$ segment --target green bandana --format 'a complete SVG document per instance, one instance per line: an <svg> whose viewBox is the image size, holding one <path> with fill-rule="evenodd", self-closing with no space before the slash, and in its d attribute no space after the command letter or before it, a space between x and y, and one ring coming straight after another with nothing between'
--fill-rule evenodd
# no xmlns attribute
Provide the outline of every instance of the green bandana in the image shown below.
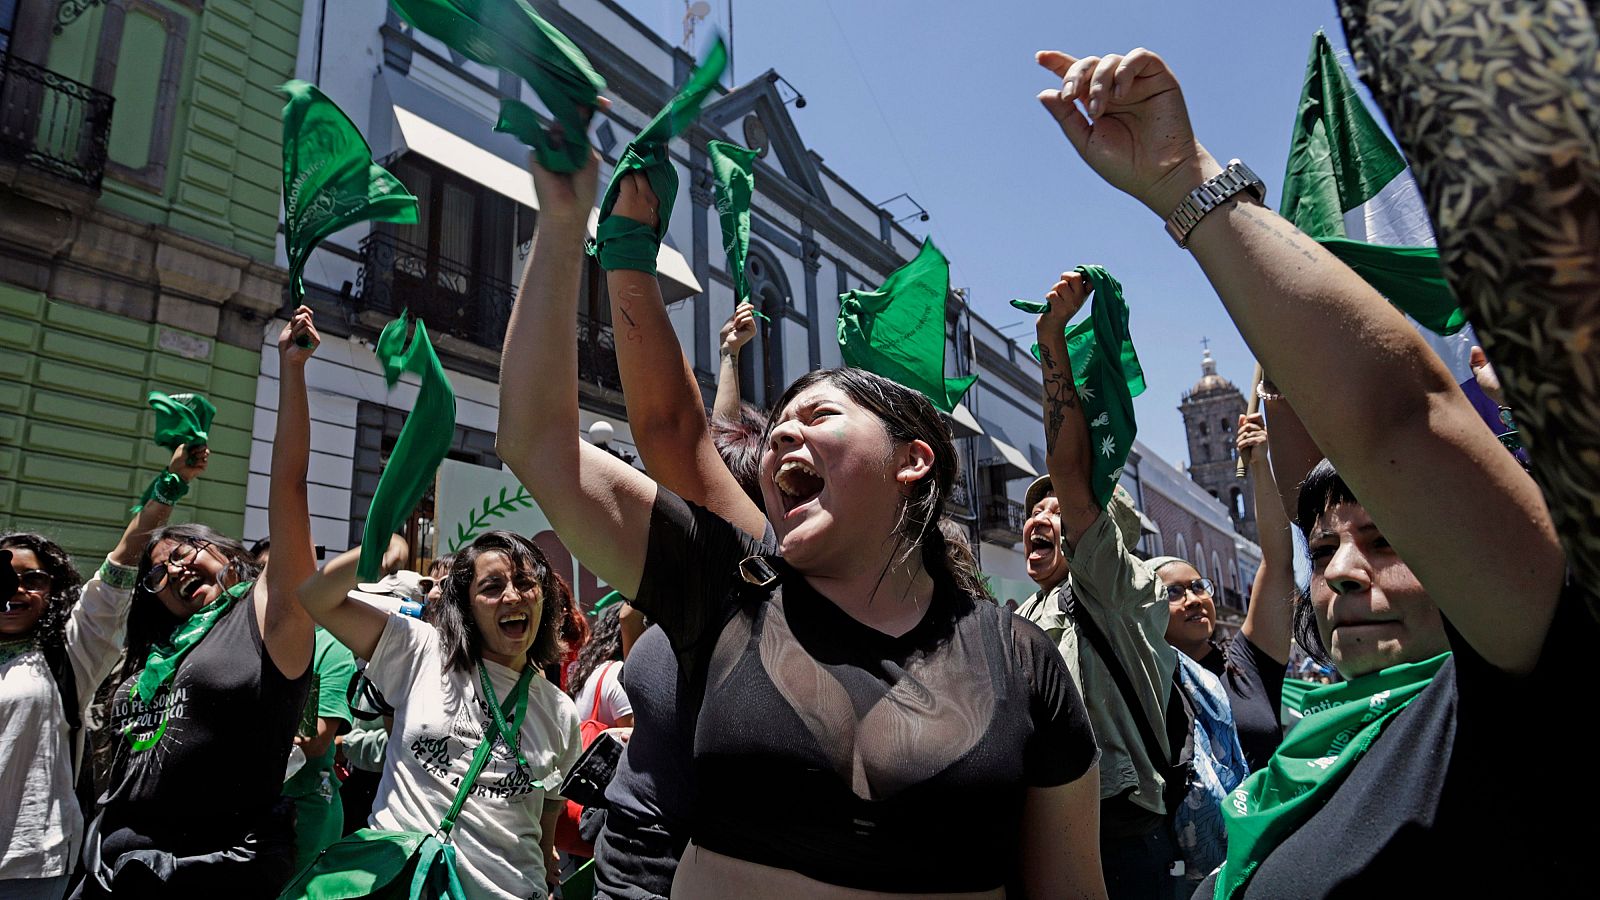
<svg viewBox="0 0 1600 900"><path fill-rule="evenodd" d="M736 305L751 298L745 268L750 236L750 210L754 184L753 164L759 152L731 143L714 140L709 142L708 148L715 185L715 203L719 216L728 272L733 282Z"/></svg>
<svg viewBox="0 0 1600 900"><path fill-rule="evenodd" d="M946 338L946 300L949 290L949 263L929 238L925 239L916 257L889 275L877 292L854 290L841 294L837 330L842 356L847 365L861 368L923 393L939 410L950 413L978 376L944 377Z"/></svg>
<svg viewBox="0 0 1600 900"><path fill-rule="evenodd" d="M495 130L511 134L534 149L539 165L552 172L568 173L580 170L588 162L589 148L586 135L589 119L606 84L582 52L561 32L542 18L523 0L389 0L396 12L417 30L435 37L470 60L511 72L528 82L559 126L560 136L545 133L534 110L517 100L502 100L500 118Z"/></svg>
<svg viewBox="0 0 1600 900"><path fill-rule="evenodd" d="M590 615L598 615L606 608L617 603L626 601L618 591L613 590L608 593L598 600L590 611Z"/></svg>
<svg viewBox="0 0 1600 900"><path fill-rule="evenodd" d="M1217 876L1215 898L1225 900L1239 891L1274 848L1324 805L1398 712L1426 688L1450 654L1446 652L1425 661L1398 665L1343 683L1319 688L1305 694L1305 717L1290 731L1265 768L1252 774L1222 803L1228 838L1227 857Z"/></svg>
<svg viewBox="0 0 1600 900"><path fill-rule="evenodd" d="M150 391L147 397L148 404L156 413L154 441L159 446L174 450L181 445L187 444L194 448L208 443L208 430L214 419L217 410L212 403L203 396L195 393L181 393L168 395L158 391Z"/></svg>
<svg viewBox="0 0 1600 900"><path fill-rule="evenodd" d="M172 680L181 661L209 632L236 601L253 588L255 581L246 581L227 589L215 600L195 612L173 632L167 640L151 648L145 666L130 687L130 695L135 701L150 702L162 687Z"/></svg>
<svg viewBox="0 0 1600 900"><path fill-rule="evenodd" d="M134 506L130 508L130 513L137 514L152 500L167 506L174 506L188 493L189 484L174 472L163 470L152 481Z"/></svg>
<svg viewBox="0 0 1600 900"><path fill-rule="evenodd" d="M716 86L726 66L727 50L719 36L705 59L690 75L684 86L628 145L617 164L600 206L596 236L589 249L605 270L626 269L656 274L656 259L660 244L667 230L678 189L678 176L669 154L669 141L684 132L697 118L704 100ZM644 173L658 202L658 226L653 230L646 225L613 213L624 177L635 171Z"/></svg>
<svg viewBox="0 0 1600 900"><path fill-rule="evenodd" d="M526 664L511 696L506 699L504 706L499 703L493 689L485 664L481 660L478 665L481 687L492 716L492 724L507 748L515 753L518 764L526 767L527 763L520 746L518 736L528 702L528 688L536 667L531 663ZM491 736L485 735L486 741Z"/></svg>
<svg viewBox="0 0 1600 900"><path fill-rule="evenodd" d="M456 397L429 340L423 323L417 319L414 337L407 346L407 331L411 318L409 312L385 326L375 350L391 390L405 371L422 377L416 401L382 473L367 514L358 569L358 581L375 583L381 574L382 557L392 534L399 528L433 482L434 476L454 437Z"/></svg>
<svg viewBox="0 0 1600 900"><path fill-rule="evenodd" d="M1075 384L1089 432L1092 459L1091 486L1097 506L1105 506L1119 482L1137 431L1132 400L1145 390L1144 376L1129 333L1127 305L1119 282L1100 266L1086 265L1075 269L1088 280L1094 297L1089 318L1065 332L1067 350ZM1048 306L1037 301L1011 300L1012 306L1027 312L1043 312ZM1036 359L1040 356L1038 344L1031 349Z"/></svg>
<svg viewBox="0 0 1600 900"><path fill-rule="evenodd" d="M4 642L0 642L0 668L35 648L36 644L33 635Z"/></svg>
<svg viewBox="0 0 1600 900"><path fill-rule="evenodd" d="M355 223L370 220L415 224L418 220L418 202L394 176L373 162L369 146L348 117L315 86L297 79L281 86L290 99L283 109L283 193L285 213L285 237L292 300L296 305L304 294L303 269L313 248L326 237Z"/></svg>
<svg viewBox="0 0 1600 900"><path fill-rule="evenodd" d="M1436 247L1417 246L1413 247L1374 244L1328 236L1317 241L1352 269L1394 305L1433 332L1446 336L1456 334L1467 324L1467 317L1445 279Z"/></svg>

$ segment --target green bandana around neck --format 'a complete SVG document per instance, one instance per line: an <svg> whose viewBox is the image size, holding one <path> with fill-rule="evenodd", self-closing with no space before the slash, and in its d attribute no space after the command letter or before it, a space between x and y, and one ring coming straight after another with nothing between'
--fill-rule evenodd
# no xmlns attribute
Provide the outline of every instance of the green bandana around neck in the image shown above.
<svg viewBox="0 0 1600 900"><path fill-rule="evenodd" d="M753 164L759 152L726 142L713 140L707 144L714 180L715 205L718 212L729 275L733 282L736 305L751 299L745 268L750 238L750 212L754 186Z"/></svg>
<svg viewBox="0 0 1600 900"><path fill-rule="evenodd" d="M579 171L588 161L590 147L587 137L588 122L606 85L587 58L568 37L536 13L525 0L390 0L391 7L411 26L434 37L470 60L510 72L526 81L549 110L559 130L559 135L544 131L534 110L518 100L503 99L496 131L509 133L533 149L540 166L558 174Z"/></svg>
<svg viewBox="0 0 1600 900"><path fill-rule="evenodd" d="M35 638L31 634L26 636L6 641L0 642L0 666L4 666L13 660L33 650L37 645Z"/></svg>
<svg viewBox="0 0 1600 900"><path fill-rule="evenodd" d="M254 580L239 583L225 590L219 597L195 612L185 621L178 626L169 638L150 649L144 668L130 687L130 695L134 700L149 703L161 688L171 682L183 658L202 640L239 598L243 597L254 587Z"/></svg>
<svg viewBox="0 0 1600 900"><path fill-rule="evenodd" d="M861 368L923 393L939 409L949 414L978 376L945 378L946 301L949 290L949 262L929 238L924 240L916 257L890 274L877 291L852 290L840 295L837 335L843 359L850 366Z"/></svg>
<svg viewBox="0 0 1600 900"><path fill-rule="evenodd" d="M478 667L481 688L492 717L492 724L507 748L514 753L519 764L525 767L527 763L521 748L518 736L528 702L528 689L533 674L537 667L530 662L526 663L513 691L502 704L497 699L485 664L480 660ZM484 739L489 740L493 737L486 734Z"/></svg>
<svg viewBox="0 0 1600 900"><path fill-rule="evenodd" d="M313 248L329 235L359 222L371 220L409 224L418 222L418 202L393 175L373 162L370 147L349 118L314 85L293 79L280 88L290 98L283 111L283 201L285 213L285 240L293 305L304 296L303 270Z"/></svg>
<svg viewBox="0 0 1600 900"><path fill-rule="evenodd" d="M1131 339L1128 323L1129 314L1120 283L1101 266L1083 265L1074 270L1086 277L1093 295L1090 317L1065 333L1069 362L1089 434L1092 461L1091 486L1097 506L1105 507L1119 482L1138 429L1132 400L1145 391L1144 376ZM1049 307L1037 301L1011 300L1012 306L1026 312L1040 313ZM1040 358L1040 345L1032 345L1034 358Z"/></svg>
<svg viewBox="0 0 1600 900"><path fill-rule="evenodd" d="M206 397L196 393L179 393L170 395L157 391L150 391L147 396L147 403L156 413L154 440L157 445L172 450L186 444L193 449L208 443L208 431L216 415L216 408Z"/></svg>
<svg viewBox="0 0 1600 900"><path fill-rule="evenodd" d="M702 104L718 83L727 63L727 49L719 35L703 62L690 74L686 83L627 146L617 164L600 206L595 238L588 249L605 270L626 269L655 274L657 253L668 227L678 188L678 176L669 154L670 140L686 131L699 115ZM623 179L635 170L645 176L658 202L658 225L653 229L642 223L613 213Z"/></svg>
<svg viewBox="0 0 1600 900"><path fill-rule="evenodd" d="M1214 898L1222 900L1235 896L1274 849L1324 805L1399 711L1421 694L1451 654L1447 652L1423 661L1396 665L1347 682L1310 690L1305 696L1305 713L1264 767L1251 775L1222 803L1228 841L1226 860L1217 874Z"/></svg>
<svg viewBox="0 0 1600 900"><path fill-rule="evenodd" d="M385 326L375 348L387 385L392 389L404 371L421 377L420 390L382 473L366 516L358 568L358 581L375 583L381 575L382 558L390 539L426 492L452 443L456 418L456 397L420 318L408 346L407 337L411 316L409 312Z"/></svg>

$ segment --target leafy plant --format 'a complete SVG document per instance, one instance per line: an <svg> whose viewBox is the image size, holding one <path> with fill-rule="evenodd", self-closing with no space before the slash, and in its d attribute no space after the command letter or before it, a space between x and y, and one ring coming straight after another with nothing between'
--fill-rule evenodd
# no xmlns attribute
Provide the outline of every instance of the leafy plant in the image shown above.
<svg viewBox="0 0 1600 900"><path fill-rule="evenodd" d="M454 553L488 529L492 519L504 516L520 509L533 509L535 504L525 487L519 485L516 492L508 495L508 490L505 486L500 488L497 502L493 494L484 498L480 509L474 510L466 523L458 523L456 535L449 542L448 553Z"/></svg>

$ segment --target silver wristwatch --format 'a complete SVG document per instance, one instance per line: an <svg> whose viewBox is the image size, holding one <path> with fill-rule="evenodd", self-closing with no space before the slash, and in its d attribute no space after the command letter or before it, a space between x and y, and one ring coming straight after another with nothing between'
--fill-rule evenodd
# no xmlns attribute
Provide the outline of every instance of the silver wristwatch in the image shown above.
<svg viewBox="0 0 1600 900"><path fill-rule="evenodd" d="M1218 174L1208 179L1189 193L1165 221L1166 230L1180 247L1186 247L1189 234L1204 216L1230 198L1241 192L1248 192L1259 202L1265 198L1265 184L1255 173L1238 159L1234 159Z"/></svg>

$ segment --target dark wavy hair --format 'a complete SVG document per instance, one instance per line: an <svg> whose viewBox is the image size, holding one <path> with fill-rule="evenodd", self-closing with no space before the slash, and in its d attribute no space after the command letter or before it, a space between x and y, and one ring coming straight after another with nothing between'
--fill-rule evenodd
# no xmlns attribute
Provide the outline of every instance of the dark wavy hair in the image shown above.
<svg viewBox="0 0 1600 900"><path fill-rule="evenodd" d="M741 488L764 513L765 506L760 484L760 461L768 429L768 415L751 403L741 402L736 418L713 416L709 425L712 438L719 454Z"/></svg>
<svg viewBox="0 0 1600 900"><path fill-rule="evenodd" d="M563 647L560 631L566 609L572 605L570 587L552 568L541 550L529 538L507 531L491 531L480 536L454 556L449 573L441 583L441 595L438 602L426 604L423 619L438 630L447 670L470 671L482 656L482 638L472 614L472 589L477 559L488 553L501 553L508 558L516 572L531 575L540 590L542 610L534 641L526 654L529 664L542 668L559 661Z"/></svg>
<svg viewBox="0 0 1600 900"><path fill-rule="evenodd" d="M896 551L903 551L902 561L920 550L922 562L938 588L949 589L965 599L994 601L978 573L971 556L953 549L939 526L955 477L958 461L951 431L931 402L919 392L862 369L843 367L810 372L795 381L776 402L761 445L768 444L778 415L803 391L822 382L833 386L876 417L896 444L905 444L917 439L926 442L934 452L931 473L910 485L900 511Z"/></svg>
<svg viewBox="0 0 1600 900"><path fill-rule="evenodd" d="M1296 523L1308 540L1317 521L1323 513L1342 503L1361 503L1328 460L1323 458L1307 475L1299 489L1296 511ZM1334 663L1322 641L1309 590L1302 591L1297 587L1293 605L1292 631L1294 639L1308 655L1321 664L1330 666Z"/></svg>
<svg viewBox="0 0 1600 900"><path fill-rule="evenodd" d="M602 610L592 627L589 640L579 652L567 682L569 695L576 698L590 675L606 662L622 660L620 614L623 604L615 603ZM580 717L587 716L587 711L579 710Z"/></svg>
<svg viewBox="0 0 1600 900"><path fill-rule="evenodd" d="M65 651L64 629L70 613L80 596L83 580L72 564L70 556L58 544L41 534L30 532L14 532L0 536L0 549L30 551L37 557L41 569L50 575L52 581L51 590L43 613L35 625L32 634L42 652L54 663L56 656Z"/></svg>
<svg viewBox="0 0 1600 900"><path fill-rule="evenodd" d="M249 550L240 540L225 535L206 525L197 522L165 526L152 533L139 558L136 581L130 604L126 645L127 654L120 677L124 679L143 669L151 647L170 638L173 632L183 621L169 612L157 596L145 589L144 582L153 565L152 556L154 549L163 541L204 541L212 545L227 560L227 567L223 573L225 587L256 578L260 573Z"/></svg>

